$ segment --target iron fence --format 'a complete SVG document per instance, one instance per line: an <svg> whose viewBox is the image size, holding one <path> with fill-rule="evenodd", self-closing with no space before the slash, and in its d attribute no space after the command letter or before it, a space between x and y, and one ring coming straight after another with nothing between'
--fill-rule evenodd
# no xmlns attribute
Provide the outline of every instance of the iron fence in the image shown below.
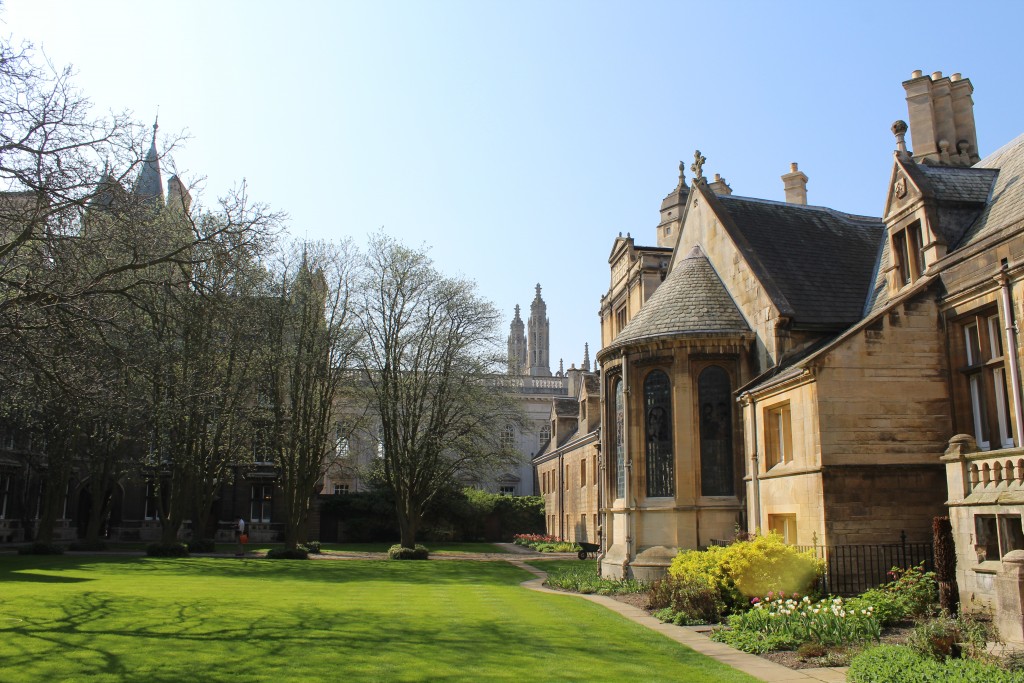
<svg viewBox="0 0 1024 683"><path fill-rule="evenodd" d="M887 544L805 545L793 546L800 551L813 551L818 558L825 560L825 571L817 585L822 594L841 595L845 596L858 594L893 580L889 573L893 567L906 568L923 564L926 571L934 571L933 543L907 543L905 531L901 533L899 542ZM708 545L727 546L737 541L712 539Z"/></svg>

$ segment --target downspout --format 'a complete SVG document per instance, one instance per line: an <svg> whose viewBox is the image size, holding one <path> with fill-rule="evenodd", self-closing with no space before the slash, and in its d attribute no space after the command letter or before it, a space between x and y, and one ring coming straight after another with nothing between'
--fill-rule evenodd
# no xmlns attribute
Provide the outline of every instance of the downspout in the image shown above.
<svg viewBox="0 0 1024 683"><path fill-rule="evenodd" d="M1020 448L1024 443L1024 408L1021 401L1021 382L1019 374L1019 368L1016 339L1016 324L1013 318L1013 311L1008 272L1008 263L1004 260L999 273L996 277L1000 287L1005 320L1005 354L1008 360L1013 396L1015 423L1015 445Z"/></svg>
<svg viewBox="0 0 1024 683"><path fill-rule="evenodd" d="M753 440L753 450L750 456L750 461L752 477L752 489L751 493L753 512L751 528L747 529L748 533L752 531L759 531L761 526L760 496L759 487L759 472L758 439L757 418L756 401L750 393L746 391L740 399L746 399L751 412L751 432Z"/></svg>

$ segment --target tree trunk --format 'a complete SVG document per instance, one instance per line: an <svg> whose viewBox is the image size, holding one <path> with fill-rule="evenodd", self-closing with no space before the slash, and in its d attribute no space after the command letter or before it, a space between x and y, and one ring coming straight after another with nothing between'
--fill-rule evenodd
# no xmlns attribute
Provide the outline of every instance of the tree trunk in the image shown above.
<svg viewBox="0 0 1024 683"><path fill-rule="evenodd" d="M416 537L420 521L419 516L412 510L413 506L407 501L398 500L396 504L400 535L400 543L402 547L411 549L415 548Z"/></svg>

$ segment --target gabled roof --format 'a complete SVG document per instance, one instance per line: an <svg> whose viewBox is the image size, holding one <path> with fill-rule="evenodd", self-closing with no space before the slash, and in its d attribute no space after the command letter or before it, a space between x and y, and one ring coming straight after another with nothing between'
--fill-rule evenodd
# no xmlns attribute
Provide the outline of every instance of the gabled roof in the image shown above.
<svg viewBox="0 0 1024 683"><path fill-rule="evenodd" d="M663 282L614 340L609 349L628 343L658 337L720 333L745 333L750 329L716 272L699 247L694 247L687 256L678 262Z"/></svg>
<svg viewBox="0 0 1024 683"><path fill-rule="evenodd" d="M1019 222L1024 218L1024 182L1020 181L1024 173L1024 135L1021 135L992 154L978 162L972 169L989 169L999 172L992 186L990 201L978 218L970 228L958 246L962 247Z"/></svg>
<svg viewBox="0 0 1024 683"><path fill-rule="evenodd" d="M791 316L795 326L841 327L854 323L861 318L871 286L884 229L882 219L847 214L824 207L802 205L727 195L710 197L709 203L724 209L723 222L754 273L783 314Z"/></svg>

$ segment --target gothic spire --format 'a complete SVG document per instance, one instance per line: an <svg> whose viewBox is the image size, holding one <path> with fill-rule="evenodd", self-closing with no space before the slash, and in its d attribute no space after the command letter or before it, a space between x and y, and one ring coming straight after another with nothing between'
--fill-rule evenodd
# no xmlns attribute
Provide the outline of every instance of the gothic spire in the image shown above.
<svg viewBox="0 0 1024 683"><path fill-rule="evenodd" d="M590 366L589 349L589 344L585 343L584 355L582 365L582 369L586 372L590 372L591 368Z"/></svg>
<svg viewBox="0 0 1024 683"><path fill-rule="evenodd" d="M155 119L153 126L153 133L150 147L141 168L140 172L133 189L134 195L143 200L158 200L162 206L164 198L159 156L156 144L156 139L158 128L158 123Z"/></svg>

